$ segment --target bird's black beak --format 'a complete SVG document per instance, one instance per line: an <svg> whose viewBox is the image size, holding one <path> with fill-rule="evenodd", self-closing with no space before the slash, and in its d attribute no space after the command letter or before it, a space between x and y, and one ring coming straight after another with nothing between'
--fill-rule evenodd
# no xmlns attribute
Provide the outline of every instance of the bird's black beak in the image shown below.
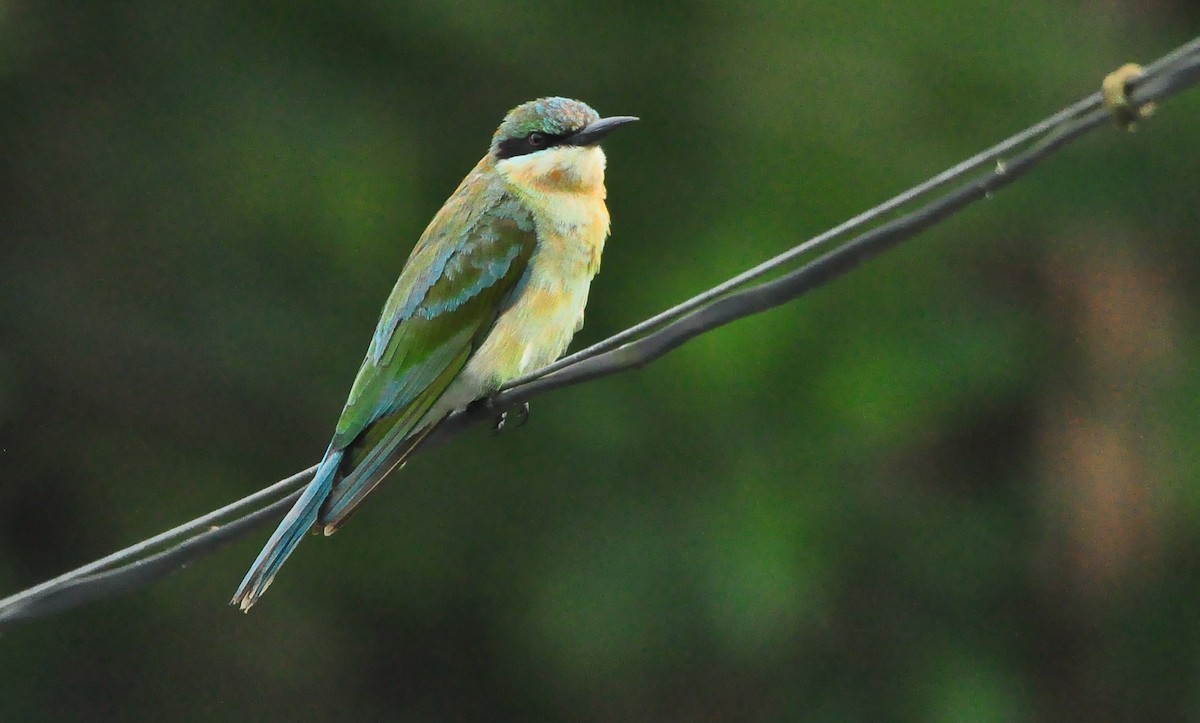
<svg viewBox="0 0 1200 723"><path fill-rule="evenodd" d="M612 131L620 126L640 120L636 117L628 116L614 116L600 119L590 124L581 130L567 137L564 142L566 145L581 146L592 146L597 144Z"/></svg>

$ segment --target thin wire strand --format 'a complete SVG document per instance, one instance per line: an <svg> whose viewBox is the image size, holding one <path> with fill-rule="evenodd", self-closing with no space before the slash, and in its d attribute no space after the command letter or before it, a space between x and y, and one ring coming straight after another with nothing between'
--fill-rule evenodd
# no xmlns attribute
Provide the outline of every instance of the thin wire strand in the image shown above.
<svg viewBox="0 0 1200 723"><path fill-rule="evenodd" d="M839 277L860 264L1020 178L1063 146L1105 123L1110 114L1098 92L890 200L846 222L633 327L512 384L495 397L493 406L475 405L450 417L438 430L433 441L443 442L496 413L493 409L516 405L548 391L641 366L711 329L782 304ZM21 592L0 600L0 627L61 612L93 600L139 588L282 516L312 472L315 465L234 503ZM1129 97L1134 106L1164 99L1200 82L1200 41L1199 37L1146 67L1142 76L1130 84ZM1006 154L1028 144L1008 162L998 163L989 174L965 181L961 187L915 211L883 223L797 269L782 274L783 266L832 239L872 222L903 205L1001 159ZM290 489L292 494L248 513L242 512ZM754 286L747 284L774 272L782 275ZM183 541L155 553L149 551L184 537ZM241 513L238 517L222 524L218 521Z"/></svg>
<svg viewBox="0 0 1200 723"><path fill-rule="evenodd" d="M549 365L510 382L505 388L516 387L612 349L647 332L688 314L726 294L772 273L830 242L862 228L886 215L935 191L971 172L995 161L1011 151L1091 107L1095 102L1089 98L1059 112L1037 124L950 168L872 208L754 267L608 338L560 359Z"/></svg>
<svg viewBox="0 0 1200 723"><path fill-rule="evenodd" d="M560 359L543 368L511 381L504 388L514 388L615 348L643 334L683 316L740 287L769 275L823 245L864 227L889 213L932 193L967 174L1000 160L1007 154L1057 127L1104 105L1103 93L1096 92L1055 114L876 206L851 218L827 231L711 288L610 337ZM1200 37L1167 54L1144 69L1145 76L1149 77L1189 56L1200 52Z"/></svg>
<svg viewBox="0 0 1200 723"><path fill-rule="evenodd" d="M296 502L302 490L296 490L287 496L220 526L214 526L177 544L116 568L74 576L62 582L51 581L39 586L37 594L25 596L12 602L0 601L0 629L9 624L44 617L128 590L137 589L185 566L191 561L205 556L238 539L258 527L279 519ZM295 485L301 475L311 475L311 469L283 481Z"/></svg>
<svg viewBox="0 0 1200 723"><path fill-rule="evenodd" d="M257 492L209 513L39 584L20 593L0 600L0 624L24 616L20 614L28 600L46 598L54 591L71 582L86 579L93 579L118 563L127 564L126 560L137 557L185 536L206 528L206 533L219 529L220 521L233 516L264 501L288 492L309 479L316 469L316 465L296 473ZM226 523L226 527L238 522L239 518ZM269 504L265 509L271 509L278 501ZM294 493L283 499L289 500L295 497ZM259 510L246 516L255 515Z"/></svg>

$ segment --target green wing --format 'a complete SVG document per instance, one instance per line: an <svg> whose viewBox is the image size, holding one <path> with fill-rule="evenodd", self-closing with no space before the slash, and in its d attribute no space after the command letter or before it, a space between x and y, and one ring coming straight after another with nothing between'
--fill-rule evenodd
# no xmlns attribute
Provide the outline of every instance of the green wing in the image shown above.
<svg viewBox="0 0 1200 723"><path fill-rule="evenodd" d="M342 524L353 509L419 442L432 427L416 427L462 369L476 347L486 337L511 292L525 272L537 240L531 218L512 198L488 183L484 174L472 173L434 219L413 252L391 294L338 423L330 450L344 450L339 474L318 518L328 534Z"/></svg>

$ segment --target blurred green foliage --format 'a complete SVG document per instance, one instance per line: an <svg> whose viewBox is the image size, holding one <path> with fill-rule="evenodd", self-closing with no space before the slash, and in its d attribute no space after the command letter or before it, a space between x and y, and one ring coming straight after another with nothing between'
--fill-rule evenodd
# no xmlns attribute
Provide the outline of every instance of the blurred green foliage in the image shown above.
<svg viewBox="0 0 1200 723"><path fill-rule="evenodd" d="M333 539L307 541L251 616L224 605L267 531L149 589L21 628L0 639L0 720L817 721L1183 720L1200 718L1200 364L1197 256L1200 92L1169 102L1135 135L1097 134L1014 187L801 302L704 336L649 368L539 398L529 426L493 439L481 431L413 460ZM324 446L386 294L423 225L479 156L506 109L533 96L564 94L644 122L607 143L613 234L579 342L598 340L858 212L1094 90L1109 69L1166 52L1200 26L1191 0L973 3L644 2L85 2L0 0L0 593L12 592L216 507L314 462Z"/></svg>

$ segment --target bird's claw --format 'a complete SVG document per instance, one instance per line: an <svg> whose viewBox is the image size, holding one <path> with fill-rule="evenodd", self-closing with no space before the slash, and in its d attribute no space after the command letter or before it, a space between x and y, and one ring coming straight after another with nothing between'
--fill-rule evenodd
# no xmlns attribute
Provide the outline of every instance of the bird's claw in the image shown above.
<svg viewBox="0 0 1200 723"><path fill-rule="evenodd" d="M516 407L515 412L511 411L504 411L499 413L495 418L492 430L493 435L498 435L508 424L509 415L515 413L516 419L515 426L520 427L525 425L529 418L529 404L526 402Z"/></svg>

